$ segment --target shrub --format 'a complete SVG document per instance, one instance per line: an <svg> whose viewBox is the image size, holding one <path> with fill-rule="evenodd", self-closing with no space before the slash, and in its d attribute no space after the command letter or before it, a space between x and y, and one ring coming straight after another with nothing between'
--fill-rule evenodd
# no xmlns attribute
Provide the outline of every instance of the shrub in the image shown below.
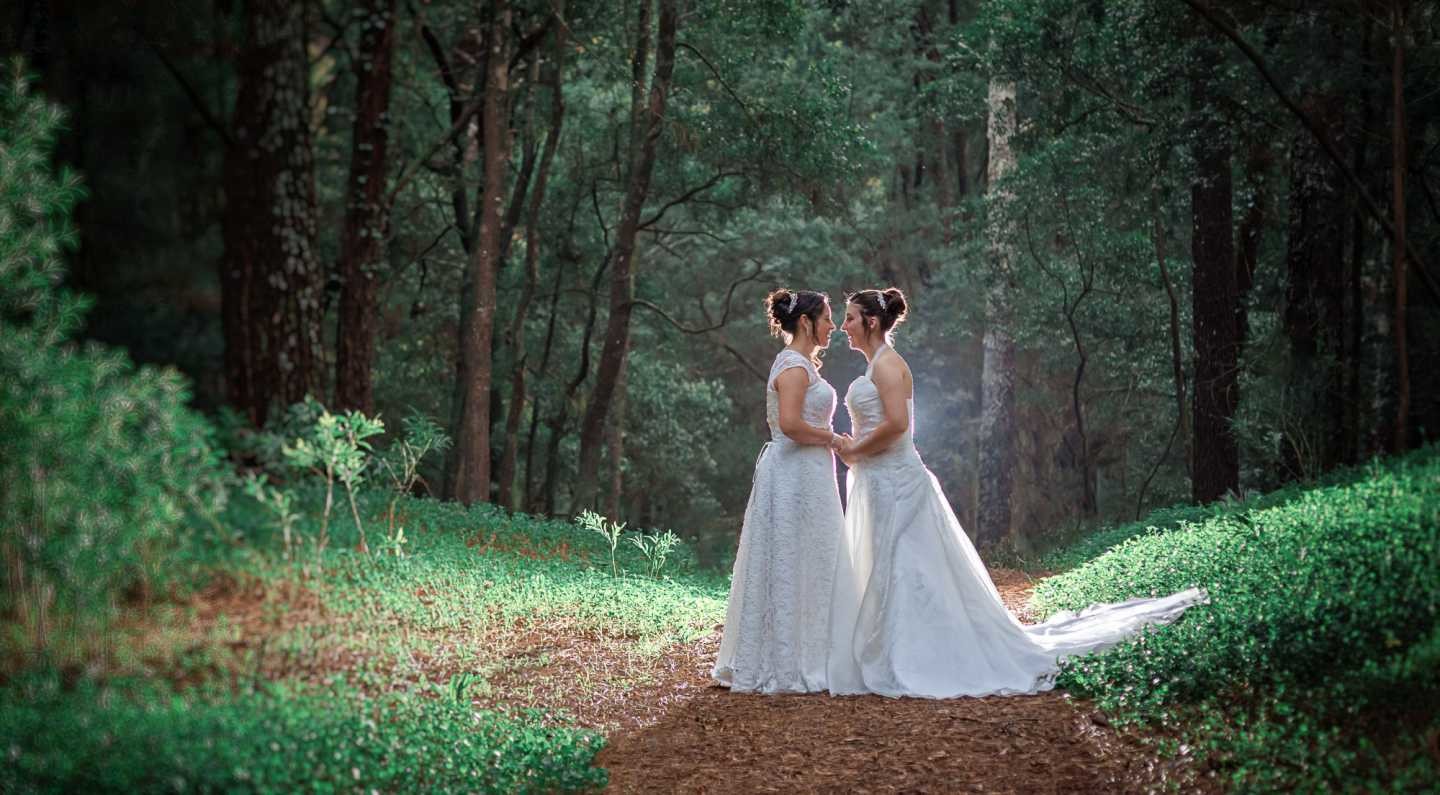
<svg viewBox="0 0 1440 795"><path fill-rule="evenodd" d="M593 732L556 725L551 717L533 712L512 716L475 710L468 704L444 696L397 692L370 699L343 685L319 689L271 688L254 693L191 692L178 696L159 686L135 682L100 685L87 681L66 692L53 677L31 677L0 690L0 748L6 749L7 763L0 767L0 792L299 791L420 791L541 792L598 788L606 784L606 772L591 765L604 740Z"/></svg>
<svg viewBox="0 0 1440 795"><path fill-rule="evenodd" d="M57 639L102 641L106 635L93 625L105 623L122 592L139 584L143 593L165 571L164 558L178 543L188 510L211 516L224 495L218 459L210 443L211 431L202 418L186 409L187 392L182 378L172 371L136 368L120 353L70 342L88 303L61 287L63 251L76 243L68 215L82 193L78 179L66 170L54 175L48 162L62 119L60 111L30 94L29 81L16 61L0 88L0 555L4 560L0 613L20 622L32 651L49 652Z"/></svg>
<svg viewBox="0 0 1440 795"><path fill-rule="evenodd" d="M1196 609L1175 625L1152 632L1102 655L1067 662L1060 683L1093 696L1126 719L1167 723L1188 715L1189 739L1245 787L1326 786L1370 775L1397 785L1429 765L1422 737L1440 732L1440 540L1440 459L1431 447L1387 464L1364 467L1328 487L1290 489L1254 502L1215 509L1210 517L1133 537L1074 570L1043 582L1032 603L1042 612L1199 585L1208 589L1213 604ZM1399 762L1388 761L1380 748L1412 748Z"/></svg>

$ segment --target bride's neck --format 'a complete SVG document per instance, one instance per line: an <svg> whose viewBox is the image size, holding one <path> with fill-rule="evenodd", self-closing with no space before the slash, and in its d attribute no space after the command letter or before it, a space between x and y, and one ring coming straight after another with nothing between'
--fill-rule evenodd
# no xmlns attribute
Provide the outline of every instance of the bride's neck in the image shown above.
<svg viewBox="0 0 1440 795"><path fill-rule="evenodd" d="M818 346L814 341L802 342L797 339L793 341L786 347L799 353L808 358L813 358L815 351Z"/></svg>
<svg viewBox="0 0 1440 795"><path fill-rule="evenodd" d="M861 343L860 349L868 361L873 361L874 357L888 344L882 339L872 342Z"/></svg>

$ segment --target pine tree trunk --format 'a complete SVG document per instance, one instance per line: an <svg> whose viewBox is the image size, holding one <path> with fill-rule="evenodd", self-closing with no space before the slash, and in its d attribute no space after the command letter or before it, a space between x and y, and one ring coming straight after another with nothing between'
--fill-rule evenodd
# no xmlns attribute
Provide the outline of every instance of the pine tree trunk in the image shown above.
<svg viewBox="0 0 1440 795"><path fill-rule="evenodd" d="M1390 452L1398 454L1408 449L1410 402L1410 382L1408 360L1407 306L1408 302L1408 280L1406 250L1406 210L1405 181L1408 164L1406 133L1407 124L1404 85L1406 38L1409 34L1406 20L1408 1L1395 0L1392 17L1393 60L1392 65L1392 150L1393 214L1395 229L1395 239L1392 246L1393 256L1394 310L1393 334L1395 345L1396 399L1393 439Z"/></svg>
<svg viewBox="0 0 1440 795"><path fill-rule="evenodd" d="M1236 266L1233 225L1230 149L1222 123L1218 122L1207 82L1219 59L1212 50L1206 50L1196 74L1191 77L1191 110L1198 120L1193 135L1193 150L1196 172L1192 188L1193 330L1195 354L1194 460L1191 497L1200 504L1216 500L1239 487L1238 448L1230 425L1238 403L1238 348Z"/></svg>
<svg viewBox="0 0 1440 795"><path fill-rule="evenodd" d="M610 469L609 484L604 514L617 522L622 514L624 445L627 399L628 361L622 361L617 378L614 399L607 430L607 450Z"/></svg>
<svg viewBox="0 0 1440 795"><path fill-rule="evenodd" d="M341 238L340 260L337 268L341 282L336 357L336 406L341 409L354 409L373 414L373 376L376 328L375 322L379 313L376 274L388 232L389 214L385 202L392 64L395 39L395 0L367 0L358 11L364 18L356 68L357 92L345 220Z"/></svg>
<svg viewBox="0 0 1440 795"><path fill-rule="evenodd" d="M1013 488L1016 459L1015 347L1012 330L1013 310L1011 303L1013 253L1006 223L992 223L991 257L993 269L986 302L986 327L983 339L982 388L982 411L978 449L979 497L977 511L977 540L981 546L993 546L1011 533ZM1015 83L992 77L989 87L988 159L987 184L992 213L1004 213L1010 196L1000 180L1016 166L1011 143L1017 125Z"/></svg>
<svg viewBox="0 0 1440 795"><path fill-rule="evenodd" d="M490 407L496 278L503 222L503 199L510 144L508 124L508 41L511 13L507 0L495 0L488 41L482 116L484 179L477 241L467 264L470 274L469 307L461 322L461 368L464 394L459 426L455 439L454 498L465 504L490 501Z"/></svg>
<svg viewBox="0 0 1440 795"><path fill-rule="evenodd" d="M223 172L226 201L222 230L225 251L221 262L222 322L226 351L227 394L255 425L263 425L273 399L289 405L319 391L321 273L315 255L316 203L309 120L309 75L305 41L303 5L277 0L256 0L246 4L247 42L238 62L239 84L232 145L226 152Z"/></svg>
<svg viewBox="0 0 1440 795"><path fill-rule="evenodd" d="M650 20L649 0L640 2L640 36L632 66L633 80L631 133L628 184L612 258L609 315L595 385L582 421L576 490L572 511L591 507L595 497L601 447L605 427L623 360L628 355L633 294L635 244L643 206L649 191L657 142L662 131L665 107L674 67L678 19L677 0L661 0L656 51L656 68L647 103L642 96L648 55Z"/></svg>
<svg viewBox="0 0 1440 795"><path fill-rule="evenodd" d="M539 282L540 212L546 191L550 167L557 149L564 116L564 106L562 90L562 69L566 28L563 22L556 26L553 61L552 94L550 125L539 164L533 193L530 197L526 225L525 282L516 305L511 331L513 358L512 388L506 420L504 448L499 466L497 502L510 510L517 509L514 486L520 426L528 399L526 370L529 365L524 325ZM563 2L555 13L563 16ZM533 446L534 426L532 422L530 439Z"/></svg>
<svg viewBox="0 0 1440 795"><path fill-rule="evenodd" d="M1334 467L1342 455L1344 408L1343 385L1346 344L1344 333L1345 262L1343 258L1346 221L1345 195L1334 168L1310 133L1300 132L1292 145L1286 260L1286 305L1283 322L1290 345L1293 373L1291 380L1304 402L1300 405L1302 437L1286 445L1285 458L1292 478L1309 477ZM1334 97L1315 95L1307 100L1308 107L1337 146L1344 122Z"/></svg>

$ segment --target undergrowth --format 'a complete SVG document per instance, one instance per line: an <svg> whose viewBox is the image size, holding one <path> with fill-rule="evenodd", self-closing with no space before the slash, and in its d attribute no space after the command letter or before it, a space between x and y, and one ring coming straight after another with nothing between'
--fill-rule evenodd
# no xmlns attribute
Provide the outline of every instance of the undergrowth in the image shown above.
<svg viewBox="0 0 1440 795"><path fill-rule="evenodd" d="M1209 592L1211 605L1195 608L1175 625L1150 632L1107 653L1067 662L1059 682L1073 691L1092 696L1122 721L1167 727L1183 738L1170 745L1205 758L1204 764L1245 790L1351 787L1414 788L1433 780L1438 770L1434 747L1440 726L1440 457L1432 446L1405 457L1337 473L1324 485L1288 488L1248 502L1164 512L1146 522L1122 526L1055 554L1052 560L1086 560L1072 570L1042 582L1031 603L1042 614L1141 595L1161 595L1199 584Z"/></svg>

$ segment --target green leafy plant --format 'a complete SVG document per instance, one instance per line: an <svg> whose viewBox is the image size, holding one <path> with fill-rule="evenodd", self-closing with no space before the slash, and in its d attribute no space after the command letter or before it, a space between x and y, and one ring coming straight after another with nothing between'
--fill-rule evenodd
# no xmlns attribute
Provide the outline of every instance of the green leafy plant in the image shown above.
<svg viewBox="0 0 1440 795"><path fill-rule="evenodd" d="M404 434L377 460L389 478L393 488L387 508L387 542L396 556L401 556L405 539L405 527L396 523L396 505L402 497L409 494L419 480L419 465L428 453L444 451L450 447L451 441L448 435L431 419L417 412L413 412L402 420Z"/></svg>
<svg viewBox="0 0 1440 795"><path fill-rule="evenodd" d="M268 484L265 478L256 473L249 473L243 478L242 487L244 492L270 511L281 527L283 544L283 552L286 559L291 557L294 545L299 541L296 530L300 515L294 506L294 496L288 491Z"/></svg>
<svg viewBox="0 0 1440 795"><path fill-rule="evenodd" d="M608 520L600 514L587 510L575 519L581 527L602 536L608 544L612 572L612 576L619 577L619 571L616 557L616 553L619 542L627 523L616 523Z"/></svg>
<svg viewBox="0 0 1440 795"><path fill-rule="evenodd" d="M637 532L628 536L630 542L639 549L647 562L647 572L652 577L659 578L663 571L668 557L672 551L682 543L680 538L669 529L659 533L651 533Z"/></svg>
<svg viewBox="0 0 1440 795"><path fill-rule="evenodd" d="M377 418L369 418L357 410L337 415L321 409L313 425L305 435L284 446L283 454L292 467L310 471L323 478L326 490L318 543L322 551L328 544L328 525L333 506L334 485L337 480L344 486L359 538L359 549L368 554L369 548L355 499L355 490L364 479L364 473L369 465L373 449L367 439L384 432L383 422Z"/></svg>
<svg viewBox="0 0 1440 795"><path fill-rule="evenodd" d="M173 371L134 366L124 355L98 345L73 342L91 302L64 289L64 253L79 244L69 216L84 192L75 173L50 166L64 114L34 95L22 65L15 60L0 78L0 562L0 616L14 617L22 631L2 635L5 641L23 637L32 651L51 657L86 658L112 642L105 629L123 595L145 597L157 581L174 575L173 555L200 535L192 529L190 510L213 520L225 484L212 443L213 432L203 418L188 409L186 381Z"/></svg>

